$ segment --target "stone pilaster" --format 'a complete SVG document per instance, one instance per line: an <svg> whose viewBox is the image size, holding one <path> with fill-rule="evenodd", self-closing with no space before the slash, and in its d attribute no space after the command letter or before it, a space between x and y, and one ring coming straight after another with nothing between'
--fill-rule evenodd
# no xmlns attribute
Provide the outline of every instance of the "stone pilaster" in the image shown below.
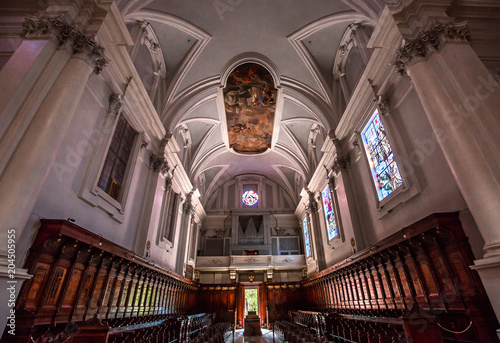
<svg viewBox="0 0 500 343"><path fill-rule="evenodd" d="M500 148L498 108L500 108L500 85L470 46L471 36L466 22L456 22L447 17L446 12L450 3L443 0L438 1L435 7L426 0L414 0L412 1L401 1L396 5L390 7L397 25L404 38L403 44L396 53L394 64L398 73L410 77L440 146L462 194L472 214L485 241L484 252L484 259L477 261L475 267L479 272L497 315L500 319L500 291L493 275L500 274L500 210Z"/></svg>

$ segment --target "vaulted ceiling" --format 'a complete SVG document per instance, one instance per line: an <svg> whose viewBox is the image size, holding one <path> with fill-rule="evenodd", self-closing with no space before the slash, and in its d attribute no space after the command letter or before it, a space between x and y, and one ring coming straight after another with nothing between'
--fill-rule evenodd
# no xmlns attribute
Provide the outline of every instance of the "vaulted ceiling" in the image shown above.
<svg viewBox="0 0 500 343"><path fill-rule="evenodd" d="M373 26L382 7L382 0L209 0L120 0L118 4L136 46L129 48L133 60L166 129L172 133L179 147L179 157L192 182L202 193L202 202L207 200L205 196L223 182L242 174L250 173L263 175L279 184L297 201L299 191L315 170L322 154L321 148L329 130L334 129L341 116L341 109L332 93L334 62L346 29L353 23L367 23ZM267 68L275 80L278 93L271 148L262 154L252 155L240 154L230 149L224 107L223 90L230 72L243 63L257 63Z"/></svg>

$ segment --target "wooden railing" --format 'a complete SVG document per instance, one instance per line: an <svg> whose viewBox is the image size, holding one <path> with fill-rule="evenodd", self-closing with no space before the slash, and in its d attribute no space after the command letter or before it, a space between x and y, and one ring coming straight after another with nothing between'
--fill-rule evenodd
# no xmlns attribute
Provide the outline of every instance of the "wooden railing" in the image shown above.
<svg viewBox="0 0 500 343"><path fill-rule="evenodd" d="M473 264L473 255L456 213L448 214L434 214L394 234L373 246L362 251L346 260L304 280L309 310L331 314L327 318L326 329L329 334L358 342L371 342L376 339L361 338L356 332L376 332L377 340L390 341L399 337L413 342L418 331L420 339L416 342L498 342L495 330L498 324L478 275L468 267ZM387 334L381 338L383 331Z"/></svg>
<svg viewBox="0 0 500 343"><path fill-rule="evenodd" d="M31 342L50 330L56 329L95 318L104 321L123 318L155 316L166 314L188 313L195 308L198 285L192 281L160 267L128 250L72 223L62 220L42 220L38 233L30 250L25 267L33 277L24 283L16 303L16 342Z"/></svg>

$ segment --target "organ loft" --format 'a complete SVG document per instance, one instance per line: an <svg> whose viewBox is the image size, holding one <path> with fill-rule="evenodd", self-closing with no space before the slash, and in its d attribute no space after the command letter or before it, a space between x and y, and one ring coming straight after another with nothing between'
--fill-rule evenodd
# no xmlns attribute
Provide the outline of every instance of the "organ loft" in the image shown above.
<svg viewBox="0 0 500 343"><path fill-rule="evenodd" d="M500 321L500 2L483 0L280 0L145 0L4 0L0 9L0 312L1 342L185 343L270 342L314 343L337 342L499 343Z"/></svg>

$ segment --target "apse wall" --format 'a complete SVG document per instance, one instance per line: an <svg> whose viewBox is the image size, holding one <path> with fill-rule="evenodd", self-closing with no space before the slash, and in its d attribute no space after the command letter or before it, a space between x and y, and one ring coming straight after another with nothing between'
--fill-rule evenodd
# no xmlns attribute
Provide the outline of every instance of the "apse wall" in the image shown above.
<svg viewBox="0 0 500 343"><path fill-rule="evenodd" d="M207 214L225 212L234 209L244 209L249 211L253 209L267 209L282 213L287 212L292 213L295 208L295 201L286 190L277 183L263 176L250 174L251 175L242 175L238 176L233 179L222 182L220 186L216 188L213 193L209 196L205 206L205 210ZM242 198L244 191L255 191L258 195L258 201L255 205L249 206L244 204Z"/></svg>

